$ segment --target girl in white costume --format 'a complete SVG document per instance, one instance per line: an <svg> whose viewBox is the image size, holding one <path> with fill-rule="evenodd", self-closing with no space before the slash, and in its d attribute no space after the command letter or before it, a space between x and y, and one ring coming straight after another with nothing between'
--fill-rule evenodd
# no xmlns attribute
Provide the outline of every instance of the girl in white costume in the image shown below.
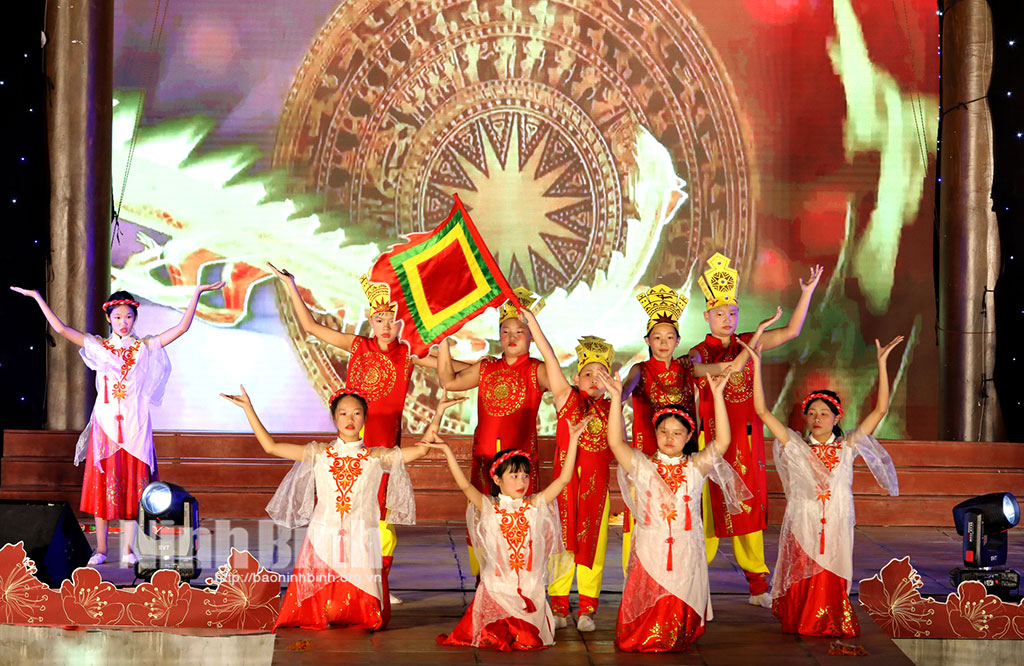
<svg viewBox="0 0 1024 666"><path fill-rule="evenodd" d="M179 324L157 335L138 338L134 333L139 304L127 291L117 291L102 305L112 332L106 339L81 332L63 323L53 312L37 291L11 287L15 291L34 299L55 332L82 348L80 354L88 367L96 371L97 396L91 418L76 447L75 464L87 460L80 509L95 516L97 549L88 562L91 567L107 560L108 521L122 519L121 566L130 567L138 560L133 551L139 495L149 482L158 478L149 407L160 404L171 367L164 348L187 331L191 324L202 293L224 287L222 282L197 287Z"/></svg>
<svg viewBox="0 0 1024 666"><path fill-rule="evenodd" d="M651 456L629 446L625 440L622 412L622 381L603 372L597 377L612 397L608 428L608 443L618 462L618 481L624 500L636 519L616 630L616 646L623 651L651 652L682 651L703 634L705 621L712 618L701 509L701 492L707 478L719 484L731 513L741 512L740 501L753 497L738 474L722 457L732 440L723 392L729 378L706 376L713 396L715 421L706 427L713 436L711 443L698 452L695 418L681 405L668 405L654 413L657 452Z"/></svg>
<svg viewBox="0 0 1024 666"><path fill-rule="evenodd" d="M260 421L243 387L239 395L221 395L243 409L261 446L268 454L296 461L268 505L267 512L275 522L290 529L309 524L275 627L294 626L319 629L335 626L354 626L373 631L384 629L390 617L390 604L386 577L382 577L382 561L378 491L383 473L390 473L386 508L392 524L415 524L415 506L411 482L404 465L429 453L425 441L410 447L364 447L360 434L367 418L366 398L351 389L340 389L329 402L338 433L335 442L300 445L275 442ZM462 399L443 399L423 439L430 440L436 435L444 410Z"/></svg>
<svg viewBox="0 0 1024 666"><path fill-rule="evenodd" d="M891 457L872 435L889 406L889 388L886 364L887 356L904 338L899 336L883 347L876 341L879 381L876 405L857 427L844 433L838 424L843 414L841 401L836 393L826 390L814 391L802 402L808 433L805 437L788 428L767 409L762 385L760 349L752 353L754 366L754 409L775 438L774 460L786 494L787 504L780 531L778 556L771 592L773 614L781 620L783 632L807 635L848 637L859 635L859 625L848 596L852 575L853 537L855 522L852 488L854 459L860 455L881 487L892 496L898 495L898 483Z"/></svg>
<svg viewBox="0 0 1024 666"><path fill-rule="evenodd" d="M442 443L429 445L443 451L454 479L469 501L467 520L471 541L480 563L480 582L470 606L452 632L438 637L437 642L444 645L485 647L503 651L544 649L554 643L554 618L545 593L548 580L569 571L572 557L564 550L556 499L572 478L579 438L590 421L588 417L570 426L568 450L561 474L545 489L528 496L531 465L539 464L520 449L505 449L496 454L487 470L492 483L491 494L485 497L466 477L448 446Z"/></svg>

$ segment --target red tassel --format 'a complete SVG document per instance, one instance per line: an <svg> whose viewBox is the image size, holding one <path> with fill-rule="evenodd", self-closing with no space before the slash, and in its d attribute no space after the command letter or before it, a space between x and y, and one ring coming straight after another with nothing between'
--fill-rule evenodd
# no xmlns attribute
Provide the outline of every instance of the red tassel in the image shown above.
<svg viewBox="0 0 1024 666"><path fill-rule="evenodd" d="M532 571L533 553L533 542L531 537L529 544L529 548L527 566L527 571Z"/></svg>
<svg viewBox="0 0 1024 666"><path fill-rule="evenodd" d="M121 414L118 414L116 418L118 425L118 437L117 444L124 444L122 427L123 417Z"/></svg>
<svg viewBox="0 0 1024 666"><path fill-rule="evenodd" d="M685 510L685 516L684 531L691 531L691 523L690 496L686 495L684 499L686 503Z"/></svg>
<svg viewBox="0 0 1024 666"><path fill-rule="evenodd" d="M109 403L108 388L108 380L107 376L104 376L104 403Z"/></svg>
<svg viewBox="0 0 1024 666"><path fill-rule="evenodd" d="M671 535L671 530L670 535L666 541L668 544L668 552L666 570L669 571L673 571L673 547L674 539Z"/></svg>
<svg viewBox="0 0 1024 666"><path fill-rule="evenodd" d="M824 525L826 524L826 520L824 517L820 520L823 526L820 535L820 554L825 554L825 534Z"/></svg>
<svg viewBox="0 0 1024 666"><path fill-rule="evenodd" d="M533 613L536 611L536 607L532 601L529 598L522 594L521 587L517 588L517 592L521 598L524 602L524 612L529 613Z"/></svg>

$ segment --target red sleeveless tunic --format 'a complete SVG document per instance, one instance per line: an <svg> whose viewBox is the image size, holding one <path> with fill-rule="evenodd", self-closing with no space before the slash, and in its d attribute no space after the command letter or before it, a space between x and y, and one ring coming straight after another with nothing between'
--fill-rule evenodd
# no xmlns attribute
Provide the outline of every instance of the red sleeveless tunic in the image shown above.
<svg viewBox="0 0 1024 666"><path fill-rule="evenodd" d="M593 399L574 386L567 400L557 414L556 449L553 474L555 478L560 475L568 448L570 423L577 423L588 415L594 416L579 440L576 463L577 471L557 499L565 548L574 552L574 560L578 564L592 568L596 552L601 519L608 490L609 468L612 457L607 441L607 428L610 402L608 398Z"/></svg>
<svg viewBox="0 0 1024 666"><path fill-rule="evenodd" d="M368 409L363 438L366 447L393 447L399 445L402 428L402 417L405 401L409 388L413 365L407 346L396 340L387 351L382 351L375 338L355 336L351 350L351 357L348 365L346 386L360 391L367 401Z"/></svg>
<svg viewBox="0 0 1024 666"><path fill-rule="evenodd" d="M710 494L715 526L715 534L720 537L741 535L764 530L767 524L767 489L763 426L753 407L753 363L749 359L743 370L731 375L724 393L732 436L730 446L724 457L741 477L754 497L742 502L743 510L742 514L729 514L723 496L716 483L710 482ZM708 334L705 341L690 349L700 354L702 363L727 362L737 357L743 350L734 334L727 346ZM700 415L707 443L715 437L715 424L713 398L706 378L697 378L700 395ZM744 333L737 336L748 344L754 333Z"/></svg>
<svg viewBox="0 0 1024 666"><path fill-rule="evenodd" d="M496 453L499 439L501 449L517 448L528 452L531 458L530 494L540 491L539 473L540 465L537 432L537 415L543 392L537 380L538 369L544 363L525 354L510 365L501 357L485 357L481 359L478 398L478 423L474 435L473 461L471 479L476 488L486 494L490 494L489 464Z"/></svg>

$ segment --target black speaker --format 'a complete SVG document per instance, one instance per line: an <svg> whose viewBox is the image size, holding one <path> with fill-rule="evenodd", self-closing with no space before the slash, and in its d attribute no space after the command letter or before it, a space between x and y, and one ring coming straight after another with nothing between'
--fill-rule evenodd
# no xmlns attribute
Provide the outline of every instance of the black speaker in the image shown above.
<svg viewBox="0 0 1024 666"><path fill-rule="evenodd" d="M58 588L65 579L69 579L76 568L86 566L92 550L68 502L60 501L0 499L0 546L23 541L27 556L34 561L39 579L50 587Z"/></svg>

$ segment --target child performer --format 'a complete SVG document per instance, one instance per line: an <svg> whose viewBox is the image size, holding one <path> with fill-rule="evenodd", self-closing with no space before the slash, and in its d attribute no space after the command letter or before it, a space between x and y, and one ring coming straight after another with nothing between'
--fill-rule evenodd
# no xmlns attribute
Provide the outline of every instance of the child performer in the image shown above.
<svg viewBox="0 0 1024 666"><path fill-rule="evenodd" d="M350 353L345 386L359 392L367 402L368 411L362 436L367 447L392 447L400 445L403 412L414 365L436 368L436 359L431 357L420 359L410 355L408 346L399 339L395 318L398 306L391 301L388 285L370 282L364 275L360 282L369 302L369 317L373 338L340 332L317 322L305 304L291 273L268 264L286 288L297 319L304 332ZM385 578L390 570L397 541L395 530L386 520L385 504L388 473L385 469L379 492L382 518L381 527ZM466 366L458 363L458 370Z"/></svg>
<svg viewBox="0 0 1024 666"><path fill-rule="evenodd" d="M64 324L53 312L37 291L11 287L15 291L34 299L54 331L82 348L79 352L87 366L96 372L97 397L89 423L79 439L74 462L86 461L80 509L95 516L97 549L88 561L90 567L106 562L108 521L122 519L121 567L132 567L138 559L132 550L135 538L138 501L144 488L158 477L149 405L160 405L170 370L170 362L164 348L187 331L191 324L202 293L223 288L224 282L197 286L181 320L177 325L157 335L138 338L133 334L140 304L126 291L115 291L102 306L112 333L107 339L83 333Z"/></svg>
<svg viewBox="0 0 1024 666"><path fill-rule="evenodd" d="M537 428L537 414L543 393L548 389L548 379L542 362L529 356L532 336L510 301L499 309L499 338L503 353L501 358L487 356L458 372L454 370L447 340L439 346L438 375L441 384L446 390L463 391L479 386L478 399L478 423L474 434L472 468L470 478L474 487L482 493L490 492L491 481L487 472L490 462L504 444L519 446L536 464L531 467L530 483L533 488L540 488ZM515 292L522 306L530 309L536 314L544 305L543 299L521 286ZM471 574L479 577L479 566L474 547L469 545Z"/></svg>
<svg viewBox="0 0 1024 666"><path fill-rule="evenodd" d="M243 386L240 395L221 395L243 409L261 446L268 454L296 461L266 508L275 522L291 529L309 524L275 628L290 625L324 630L328 625L356 626L373 631L385 628L391 615L387 577L382 575L379 488L384 470L389 470L387 506L392 523L415 524L415 508L412 486L404 465L430 452L425 442L405 448L382 447L366 448L360 436L367 414L367 403L359 393L343 388L333 395L329 405L339 434L334 443L284 444L275 442L258 417ZM444 410L459 400L443 400L423 438L428 441L434 438Z"/></svg>
<svg viewBox="0 0 1024 666"><path fill-rule="evenodd" d="M713 376L730 374L733 367L742 367L747 357L746 351L729 363L695 364L688 356L672 357L679 343L678 321L689 300L665 284L659 284L639 295L638 299L648 315L646 342L650 356L648 360L632 365L623 383L623 399L631 396L634 416L632 446L650 457L657 451L653 414L669 404L682 405L691 414L696 414L694 388L695 378L709 374ZM633 519L627 507L623 517L623 570L627 568Z"/></svg>
<svg viewBox="0 0 1024 666"><path fill-rule="evenodd" d="M809 435L804 437L789 429L768 410L763 393L760 352L753 353L754 375L754 407L775 438L774 460L786 494L787 504L780 531L778 556L771 592L773 614L781 620L783 632L807 635L849 637L859 635L859 625L848 596L852 575L853 529L855 524L852 490L854 458L861 456L879 484L892 496L898 496L898 480L890 457L872 434L889 407L889 389L886 363L888 355L904 338L900 335L882 348L876 339L879 383L875 407L856 428L844 434L838 423L844 413L837 393L826 390L814 391L801 403Z"/></svg>
<svg viewBox="0 0 1024 666"><path fill-rule="evenodd" d="M740 499L752 497L737 473L722 457L731 442L724 395L727 376L707 377L719 426L715 440L698 452L696 423L689 409L680 405L668 405L654 413L657 452L651 456L625 443L621 407L622 382L602 372L597 377L611 396L608 443L619 464L618 477L624 500L637 518L616 629L616 646L623 651L656 652L683 650L703 634L705 621L712 619L707 566L700 513L701 490L706 478L713 478L723 490L730 510L740 512Z"/></svg>
<svg viewBox="0 0 1024 666"><path fill-rule="evenodd" d="M754 497L743 505L743 513L732 517L727 510L721 492L713 483L705 490L704 521L708 560L712 561L717 551L719 537L732 536L734 554L748 581L751 604L769 607L768 569L764 560L763 533L767 523L767 486L762 423L754 412L752 401L752 366L748 359L741 371L731 375L725 394L733 442L724 457L739 473ZM739 311L737 298L738 272L729 267L730 260L718 252L707 261L709 268L698 280L707 301L705 317L711 330L705 341L690 349L690 357L696 362L713 363L733 360L743 352L740 341L749 342L755 333L735 334ZM786 327L766 331L761 339L764 349L771 349L797 337L801 331L812 295L821 275L821 266L814 266L807 282L800 280L802 293ZM714 438L713 404L705 378L698 379L700 421L706 440Z"/></svg>
<svg viewBox="0 0 1024 666"><path fill-rule="evenodd" d="M504 651L541 649L554 644L554 617L545 595L545 584L549 567L554 571L571 566L568 554L563 551L558 518L553 503L572 477L579 438L589 422L589 417L570 427L565 465L560 473L548 487L529 497L531 470L535 462L524 451L510 448L496 454L488 467L491 485L488 495L483 495L465 476L447 444L431 444L444 452L453 477L470 502L467 519L472 540L480 559L481 580L470 606L452 632L438 637L437 642L444 645L485 647Z"/></svg>
<svg viewBox="0 0 1024 666"><path fill-rule="evenodd" d="M556 628L567 626L569 596L575 572L579 597L577 629L582 632L594 631L596 627L593 616L598 606L606 552L609 517L608 479L611 454L607 445L607 423L610 404L597 380L600 369L610 372L615 349L601 338L585 336L577 347L578 366L572 387L565 379L553 350L532 312L524 309L522 314L544 359L549 385L553 394L558 421L556 431L556 450L553 473L560 476L568 458L570 427L588 417L592 417L579 443L579 451L571 479L559 497L558 505L565 548L573 553L574 565L561 576L554 576L549 586Z"/></svg>

